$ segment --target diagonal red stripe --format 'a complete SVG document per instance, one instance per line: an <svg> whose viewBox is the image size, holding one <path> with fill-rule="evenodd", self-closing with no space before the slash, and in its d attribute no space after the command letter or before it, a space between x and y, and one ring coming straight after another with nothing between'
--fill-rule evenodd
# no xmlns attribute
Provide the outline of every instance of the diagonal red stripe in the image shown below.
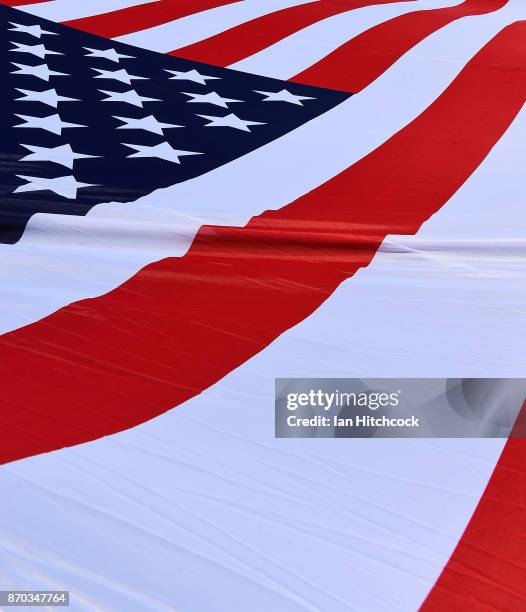
<svg viewBox="0 0 526 612"><path fill-rule="evenodd" d="M151 264L121 286L102 297L77 302L32 325L4 335L0 341L2 384L0 420L3 432L0 457L3 462L94 439L141 423L196 395L268 345L276 337L311 314L347 278L370 262L386 233L412 234L451 197L482 161L518 113L526 98L526 49L523 43L526 32L526 21L506 27L468 63L453 82L427 110L380 147L330 181L282 209L255 217L245 228L203 227L186 256Z"/></svg>
<svg viewBox="0 0 526 612"><path fill-rule="evenodd" d="M252 55L294 33L325 18L354 9L370 5L391 3L399 0L322 0L313 3L286 8L271 14L260 17L199 42L174 50L169 54L184 58L225 67Z"/></svg>
<svg viewBox="0 0 526 612"><path fill-rule="evenodd" d="M517 611L526 609L526 559L524 549L524 531L526 523L526 440L514 436L508 440L485 491L474 514L455 551L422 607L422 612L441 612L445 610L463 610L486 612L490 610ZM522 433L515 432L511 436L520 435L524 438L524 427L525 407L520 414Z"/></svg>
<svg viewBox="0 0 526 612"><path fill-rule="evenodd" d="M500 9L506 4L508 0L467 0L457 6L439 9L418 11L391 19L362 33L305 70L290 79L290 81L351 92L359 92L382 74L403 55L422 40L446 25L465 16L485 14Z"/></svg>
<svg viewBox="0 0 526 612"><path fill-rule="evenodd" d="M9 6L18 6L47 2L52 1L50 0L1 0L0 3Z"/></svg>
<svg viewBox="0 0 526 612"><path fill-rule="evenodd" d="M213 8L235 3L241 0L192 0L192 2L175 2L171 0L160 0L157 2L130 7L98 15L67 21L64 24L90 33L109 38L117 37L161 25L180 18Z"/></svg>

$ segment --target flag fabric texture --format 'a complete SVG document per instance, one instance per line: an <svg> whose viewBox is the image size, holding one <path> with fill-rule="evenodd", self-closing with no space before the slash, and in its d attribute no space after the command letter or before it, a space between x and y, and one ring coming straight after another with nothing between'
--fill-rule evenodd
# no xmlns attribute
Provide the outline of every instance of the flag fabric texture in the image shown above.
<svg viewBox="0 0 526 612"><path fill-rule="evenodd" d="M0 428L0 590L70 590L73 610L297 611L523 610L526 597L526 555L522 543L526 520L526 447L523 439L335 440L274 439L273 382L276 377L524 377L526 226L526 2L522 0L101 0L9 0L0 5L3 61L0 185Z"/></svg>

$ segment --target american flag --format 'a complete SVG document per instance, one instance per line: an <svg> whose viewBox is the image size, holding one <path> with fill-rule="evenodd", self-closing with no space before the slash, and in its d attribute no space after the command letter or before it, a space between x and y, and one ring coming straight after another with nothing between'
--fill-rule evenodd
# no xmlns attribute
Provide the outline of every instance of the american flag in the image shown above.
<svg viewBox="0 0 526 612"><path fill-rule="evenodd" d="M487 610L521 610L526 598L526 559L523 548L526 453L522 440L475 439L351 441L274 439L273 394L276 377L524 377L526 225L526 2L522 0L86 0L10 1L0 6L4 58L0 142L0 367L2 371L0 469L0 589L69 589L73 610L297 611Z"/></svg>

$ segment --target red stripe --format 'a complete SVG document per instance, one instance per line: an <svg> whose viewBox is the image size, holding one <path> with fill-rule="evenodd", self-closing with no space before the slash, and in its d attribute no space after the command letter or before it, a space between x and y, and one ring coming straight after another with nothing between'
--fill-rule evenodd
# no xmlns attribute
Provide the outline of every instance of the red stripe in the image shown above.
<svg viewBox="0 0 526 612"><path fill-rule="evenodd" d="M3 433L0 456L3 462L89 440L139 424L194 396L264 348L279 335L311 314L344 280L369 263L387 233L411 234L449 199L477 167L517 114L526 99L526 47L526 21L505 28L466 65L451 85L424 113L370 154L328 182L280 210L256 216L245 228L203 226L186 256L154 263L108 294L72 304L34 324L2 336L0 343L0 362L2 370L0 425Z"/></svg>
<svg viewBox="0 0 526 612"><path fill-rule="evenodd" d="M103 14L67 21L64 24L90 33L109 38L120 36L158 26L183 17L213 8L235 3L241 0L192 0L192 2L183 2L171 0L161 0L157 2L130 7Z"/></svg>
<svg viewBox="0 0 526 612"><path fill-rule="evenodd" d="M51 0L1 0L0 4L3 4L9 6L18 6L27 5L45 2L49 2Z"/></svg>
<svg viewBox="0 0 526 612"><path fill-rule="evenodd" d="M485 14L500 9L506 4L508 0L467 0L460 5L448 8L418 11L394 18L365 31L319 61L290 79L295 82L357 93L376 79L409 50L434 32L454 21L465 16Z"/></svg>
<svg viewBox="0 0 526 612"><path fill-rule="evenodd" d="M271 14L260 17L206 39L170 52L171 55L220 66L228 66L260 51L294 33L325 18L354 9L370 5L390 3L398 0L323 0L313 3L286 8Z"/></svg>
<svg viewBox="0 0 526 612"><path fill-rule="evenodd" d="M483 496L468 526L448 564L422 607L423 612L441 612L445 610L479 611L520 611L526 609L526 558L524 536L526 525L526 439L510 438L507 443Z"/></svg>

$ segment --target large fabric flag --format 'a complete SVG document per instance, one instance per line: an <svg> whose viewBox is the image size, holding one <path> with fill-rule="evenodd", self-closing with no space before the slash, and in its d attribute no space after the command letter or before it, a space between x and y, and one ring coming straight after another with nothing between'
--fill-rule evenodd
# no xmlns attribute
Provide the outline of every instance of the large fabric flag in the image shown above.
<svg viewBox="0 0 526 612"><path fill-rule="evenodd" d="M522 610L526 596L526 556L522 542L525 523L526 447L522 439L310 440L273 438L275 377L524 377L526 181L526 3L522 0L133 0L9 0L0 5L3 62L0 156L0 590L69 590L73 610L293 611L494 610Z"/></svg>

